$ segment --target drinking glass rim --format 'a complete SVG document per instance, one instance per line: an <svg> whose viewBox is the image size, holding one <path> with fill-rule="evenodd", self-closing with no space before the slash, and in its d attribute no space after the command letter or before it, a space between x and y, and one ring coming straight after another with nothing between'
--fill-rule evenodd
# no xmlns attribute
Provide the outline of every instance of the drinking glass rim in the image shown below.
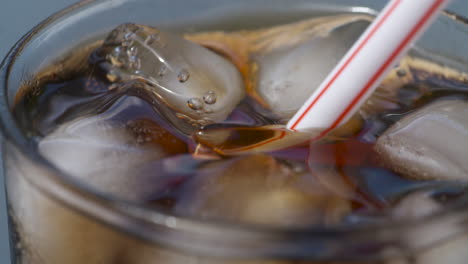
<svg viewBox="0 0 468 264"><path fill-rule="evenodd" d="M113 0L84 0L69 6L51 15L33 28L17 41L7 54L0 65L0 126L4 139L2 144L12 144L39 169L45 171L44 176L40 173L33 176L41 178L27 177L29 182L51 198L71 208L87 215L103 223L146 240L165 246L198 254L223 257L274 257L283 258L300 257L311 257L314 253L300 252L292 248L315 243L319 241L339 244L341 240L361 238L365 240L373 241L377 237L383 237L388 238L398 236L403 232L431 223L439 222L455 215L468 218L468 202L456 203L450 205L437 212L422 218L398 220L392 219L377 223L362 225L342 225L321 227L299 228L278 228L208 220L195 217L182 217L166 212L161 212L147 206L117 199L89 188L55 166L39 154L39 152L29 144L15 121L8 103L8 82L11 69L29 42L45 28L55 21L68 15L81 8L95 4L108 2ZM243 246L239 245L239 239L251 239L256 243L265 243L269 249L274 249L278 252L267 250L255 252L249 243ZM221 253L211 251L214 242ZM288 252L280 252L284 247L289 248ZM202 242L212 245L204 248ZM180 239L188 239L192 245Z"/></svg>

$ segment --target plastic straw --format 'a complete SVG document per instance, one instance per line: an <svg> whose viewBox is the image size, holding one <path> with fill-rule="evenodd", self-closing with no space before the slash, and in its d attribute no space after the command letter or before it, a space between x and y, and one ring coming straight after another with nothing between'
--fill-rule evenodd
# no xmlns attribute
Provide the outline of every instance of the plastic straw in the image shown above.
<svg viewBox="0 0 468 264"><path fill-rule="evenodd" d="M411 45L433 21L443 7L447 4L450 0L392 0L388 4L360 38L353 46L319 87L287 124L288 129L301 131L314 130L321 130L319 138L347 121L359 108L381 82L386 75L409 49Z"/></svg>

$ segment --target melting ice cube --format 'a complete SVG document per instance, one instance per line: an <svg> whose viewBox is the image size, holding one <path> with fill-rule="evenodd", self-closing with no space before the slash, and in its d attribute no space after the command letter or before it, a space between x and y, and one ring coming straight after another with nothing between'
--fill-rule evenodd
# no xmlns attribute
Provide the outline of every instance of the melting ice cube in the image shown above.
<svg viewBox="0 0 468 264"><path fill-rule="evenodd" d="M238 70L228 60L201 46L176 35L161 31L151 27L133 24L123 24L111 32L100 49L97 53L99 58L97 62L101 68L105 70L109 80L115 82L126 82L134 80L140 81L145 84L145 89L151 92L158 101L166 106L180 118L188 121L195 126L203 125L209 123L223 121L243 98L245 94L243 80Z"/></svg>
<svg viewBox="0 0 468 264"><path fill-rule="evenodd" d="M369 19L350 17L342 21L342 25L336 25L337 21L333 20L315 26L323 33L310 36L304 33L304 38L301 42L294 45L284 45L276 47L269 47L266 51L262 50L257 53L254 60L258 66L256 90L258 94L279 117L288 120L303 105L306 100L327 76L363 32L369 24Z"/></svg>
<svg viewBox="0 0 468 264"><path fill-rule="evenodd" d="M378 140L376 144L376 150L384 161L394 170L409 178L440 179L448 179L467 180L468 170L468 165L467 161L468 153L468 146L467 142L468 134L468 102L460 100L443 100L431 104L407 116L399 121L384 133Z"/></svg>
<svg viewBox="0 0 468 264"><path fill-rule="evenodd" d="M64 124L40 141L38 147L41 153L60 169L102 192L133 201L144 201L160 191L177 178L188 176L188 170L184 170L184 166L190 166L197 162L188 154L184 155L187 150L186 144L149 119L133 120L125 121L130 110L135 114L142 106L142 101L134 97L128 97L117 102L109 112L89 117L80 118ZM162 159L175 154L182 154L168 159ZM178 168L172 164L179 164Z"/></svg>

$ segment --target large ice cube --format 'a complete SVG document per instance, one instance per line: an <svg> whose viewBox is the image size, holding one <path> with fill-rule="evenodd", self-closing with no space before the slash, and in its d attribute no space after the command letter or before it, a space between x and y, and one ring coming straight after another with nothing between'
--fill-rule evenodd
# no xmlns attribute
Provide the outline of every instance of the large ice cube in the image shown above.
<svg viewBox="0 0 468 264"><path fill-rule="evenodd" d="M201 46L176 35L146 26L131 24L123 24L112 31L96 55L101 58L96 61L106 72L109 80L115 82L127 82L131 80L138 80L145 84L145 88L150 91L159 102L165 104L181 119L185 119L195 126L224 120L245 95L243 80L238 70L227 60L213 52Z"/></svg>
<svg viewBox="0 0 468 264"><path fill-rule="evenodd" d="M468 153L468 146L467 142L468 134L468 102L460 100L442 100L433 103L423 108L418 110L399 121L384 133L378 140L375 147L380 156L389 167L407 177L412 178L437 179L448 179L467 180L468 170L468 165L467 161Z"/></svg>
<svg viewBox="0 0 468 264"><path fill-rule="evenodd" d="M351 210L350 202L346 200L333 195L321 188L317 182L307 173L297 173L268 155L251 155L228 161L220 161L215 170L198 175L192 182L188 184L182 198L175 209L178 213L213 219L219 219L272 226L295 227L300 226L304 227L316 224L330 224L339 222L343 216Z"/></svg>
<svg viewBox="0 0 468 264"><path fill-rule="evenodd" d="M270 48L268 52L259 52L255 57L254 62L258 65L256 90L259 96L267 103L269 107L283 119L289 119L307 99L326 77L358 38L369 24L369 20L352 18L347 21L345 20L342 25L336 25L335 20L330 22L317 25L324 32L303 40L303 42L293 46L287 45L278 47Z"/></svg>
<svg viewBox="0 0 468 264"><path fill-rule="evenodd" d="M60 169L102 191L126 199L137 201L143 201L152 195L164 189L171 180L170 176L179 177L185 173L180 172L172 164L170 159L180 159L179 164L189 165L193 160L190 155L178 155L167 160L161 159L170 155L183 154L188 150L184 142L172 135L153 121L148 119L131 120L127 122L122 122L128 111L136 112L135 107L140 104L141 100L131 97L119 102L107 113L90 117L84 117L64 124L40 141L38 147L41 153Z"/></svg>

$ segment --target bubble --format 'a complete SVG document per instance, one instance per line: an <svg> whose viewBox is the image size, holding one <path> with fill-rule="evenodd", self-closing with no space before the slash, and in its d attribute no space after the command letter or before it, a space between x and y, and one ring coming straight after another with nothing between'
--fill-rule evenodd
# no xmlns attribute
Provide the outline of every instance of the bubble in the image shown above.
<svg viewBox="0 0 468 264"><path fill-rule="evenodd" d="M212 104L216 103L216 99L217 99L216 95L214 91L208 91L203 97L204 102L207 104Z"/></svg>
<svg viewBox="0 0 468 264"><path fill-rule="evenodd" d="M179 82L183 83L185 82L189 79L190 75L190 73L185 69L183 69L179 72L178 77Z"/></svg>
<svg viewBox="0 0 468 264"><path fill-rule="evenodd" d="M204 106L204 102L199 98L192 98L187 101L188 108L189 107L194 110L201 110Z"/></svg>

